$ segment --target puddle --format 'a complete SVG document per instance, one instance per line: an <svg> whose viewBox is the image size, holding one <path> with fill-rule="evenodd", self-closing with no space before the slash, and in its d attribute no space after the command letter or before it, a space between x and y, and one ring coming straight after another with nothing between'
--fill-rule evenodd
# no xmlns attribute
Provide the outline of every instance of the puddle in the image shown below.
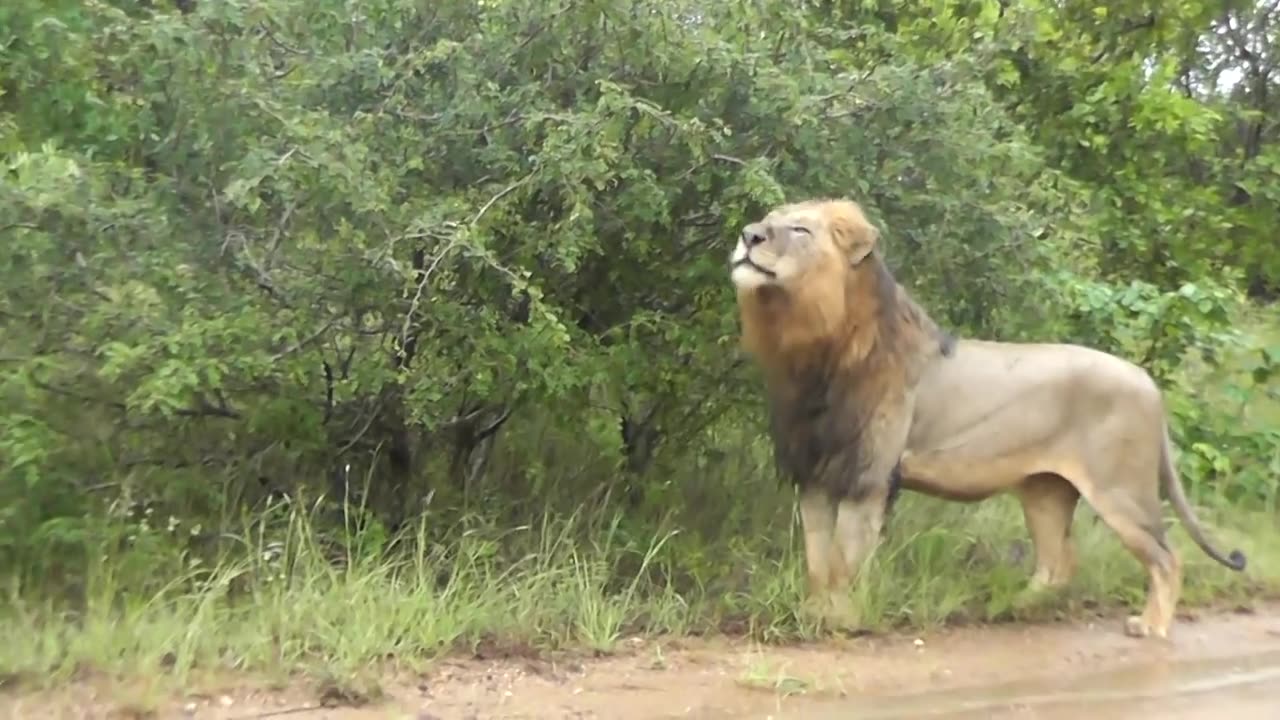
<svg viewBox="0 0 1280 720"><path fill-rule="evenodd" d="M1106 671L1018 681L991 686L831 703L830 708L820 705L804 709L804 718L862 720L892 720L910 718L1036 718L1072 720L1086 714L1093 720L1139 717L1151 712L1162 718L1280 717L1280 650L1227 659L1155 663Z"/></svg>

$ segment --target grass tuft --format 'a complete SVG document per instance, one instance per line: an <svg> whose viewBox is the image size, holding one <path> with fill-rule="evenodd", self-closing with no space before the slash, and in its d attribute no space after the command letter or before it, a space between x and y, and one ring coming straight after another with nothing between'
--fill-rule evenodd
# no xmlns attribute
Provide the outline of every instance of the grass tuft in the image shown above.
<svg viewBox="0 0 1280 720"><path fill-rule="evenodd" d="M245 533L244 552L161 583L130 570L148 565L130 554L162 552L152 545L104 558L96 565L78 609L17 585L11 587L0 620L9 631L0 651L0 676L53 685L90 671L136 677L163 675L181 685L197 672L305 673L323 680L344 703L377 696L376 684L361 679L369 667L385 663L416 670L446 652L517 653L579 647L607 654L628 633L743 632L763 642L815 638L820 632L796 613L804 592L795 506L790 507L790 531L726 539L721 546L686 554L687 537L671 528L649 537L633 537L616 518L602 533L582 528L582 516L546 517L539 526L508 529L472 524L447 545L431 540L428 517L379 553L360 548L358 539L338 548L326 545L307 512L290 508L278 532ZM1025 608L1015 602L1031 571L1032 555L1017 503L1007 496L976 505L959 505L908 494L854 597L867 630L934 627L943 623L1052 618L1059 613L1142 603L1146 575L1113 535L1083 504L1073 527L1081 568L1066 590ZM1237 603L1280 587L1280 529L1272 512L1202 512L1221 544L1243 548L1251 562L1246 574L1233 573L1207 559L1176 527L1170 535L1185 560L1184 608L1221 599Z"/></svg>

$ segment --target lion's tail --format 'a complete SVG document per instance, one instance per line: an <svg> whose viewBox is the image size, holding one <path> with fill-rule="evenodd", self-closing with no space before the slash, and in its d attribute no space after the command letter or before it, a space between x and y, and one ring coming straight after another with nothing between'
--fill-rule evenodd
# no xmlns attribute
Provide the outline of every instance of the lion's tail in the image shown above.
<svg viewBox="0 0 1280 720"><path fill-rule="evenodd" d="M1187 499L1174 464L1168 427L1162 428L1160 472L1161 482L1165 487L1168 496L1184 526L1194 541L1208 556L1227 567L1237 571L1243 571L1246 565L1246 557L1239 549L1233 549L1226 557L1209 542Z"/></svg>

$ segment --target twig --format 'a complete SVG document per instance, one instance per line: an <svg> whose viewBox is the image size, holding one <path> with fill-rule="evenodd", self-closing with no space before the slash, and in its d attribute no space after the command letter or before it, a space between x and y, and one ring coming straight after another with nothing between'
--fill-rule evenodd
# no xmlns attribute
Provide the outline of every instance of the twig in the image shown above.
<svg viewBox="0 0 1280 720"><path fill-rule="evenodd" d="M443 260L459 243L458 235L454 234L447 244L435 257L429 267L423 270L408 310L405 315L400 334L400 345L402 349L409 344L409 334L413 319L416 315L429 279ZM491 208L500 200L526 183L536 175L536 170L508 186L490 198L468 222L469 227L476 225Z"/></svg>
<svg viewBox="0 0 1280 720"><path fill-rule="evenodd" d="M107 406L128 414L129 408L125 403L104 398L96 397L46 383L32 376L31 381L33 385L47 392L78 400ZM173 414L183 417L218 417L230 419L238 419L242 416L236 411L226 406L216 406L202 399L195 408L173 408Z"/></svg>
<svg viewBox="0 0 1280 720"><path fill-rule="evenodd" d="M380 416L383 404L381 400L378 400L363 427L346 443L336 452L335 457L341 456L363 438L367 433L376 419Z"/></svg>
<svg viewBox="0 0 1280 720"><path fill-rule="evenodd" d="M459 243L456 237L449 241L446 245L437 255L429 267L422 270L412 299L403 321L399 338L400 349L399 354L403 355L410 344L409 336L412 323L417 313L427 283L431 276L447 254Z"/></svg>
<svg viewBox="0 0 1280 720"><path fill-rule="evenodd" d="M496 202L525 184L537 174L536 170L510 185L492 197L476 214L471 220L470 224L474 225L483 217Z"/></svg>
<svg viewBox="0 0 1280 720"><path fill-rule="evenodd" d="M31 223L15 222L0 227L0 233L2 233L17 229L37 230L42 230L39 226Z"/></svg>
<svg viewBox="0 0 1280 720"><path fill-rule="evenodd" d="M295 344L272 356L271 360L273 363L280 360L285 357L294 353L318 339L325 333L333 327L335 321L331 320L323 325L320 329Z"/></svg>
<svg viewBox="0 0 1280 720"><path fill-rule="evenodd" d="M433 430L440 432L452 429L468 423L480 417L488 408L481 406L479 408L466 414L458 415L437 425Z"/></svg>
<svg viewBox="0 0 1280 720"><path fill-rule="evenodd" d="M219 193L211 180L208 183L210 192L211 200L214 211L215 221L219 229L225 228L225 224L223 216L221 204L218 197ZM226 252L229 242L229 238L228 234L224 232L223 241L219 250L219 257L222 257Z"/></svg>
<svg viewBox="0 0 1280 720"><path fill-rule="evenodd" d="M298 204L296 199L292 199L286 208L280 220L274 229L272 240L266 255L264 267L264 272L270 272L274 263L275 256L281 243L285 228ZM293 154L293 149L278 161L282 164L289 154Z"/></svg>
<svg viewBox="0 0 1280 720"><path fill-rule="evenodd" d="M322 361L322 367L325 379L326 387L326 397L325 406L322 424L327 424L332 417L334 394L334 379L333 368L327 359Z"/></svg>
<svg viewBox="0 0 1280 720"><path fill-rule="evenodd" d="M264 718L276 717L311 712L323 711L331 709L323 706L314 707L308 706L299 706L301 707L288 708L277 710L271 710L232 717L232 720L260 720Z"/></svg>
<svg viewBox="0 0 1280 720"><path fill-rule="evenodd" d="M740 159L735 157L723 154L714 154L710 156L715 160L735 164L741 166L745 166L747 165L746 161Z"/></svg>
<svg viewBox="0 0 1280 720"><path fill-rule="evenodd" d="M512 406L507 406L501 415L496 419L486 428L481 429L477 434L477 440L483 441L496 433L512 416L513 410Z"/></svg>
<svg viewBox="0 0 1280 720"><path fill-rule="evenodd" d="M574 7L574 2L568 2L555 11L549 14L542 23L534 27L521 41L516 48L517 51L522 50L551 25L563 14Z"/></svg>
<svg viewBox="0 0 1280 720"><path fill-rule="evenodd" d="M308 57L314 55L309 51L304 50L292 46L279 39L273 31L267 24L263 23L260 26L269 40L275 45L281 49L292 54Z"/></svg>

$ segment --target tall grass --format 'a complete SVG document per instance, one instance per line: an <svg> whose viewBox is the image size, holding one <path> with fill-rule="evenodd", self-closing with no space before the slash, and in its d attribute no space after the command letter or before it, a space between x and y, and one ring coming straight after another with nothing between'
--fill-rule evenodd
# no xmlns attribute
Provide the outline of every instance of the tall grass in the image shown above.
<svg viewBox="0 0 1280 720"><path fill-rule="evenodd" d="M296 504L276 509L272 522L258 522L240 537L240 551L228 551L210 568L164 554L166 545L137 543L94 564L78 606L52 600L38 589L12 585L0 616L7 635L0 647L0 672L41 683L58 684L86 669L126 676L166 673L180 684L198 671L349 673L375 662L416 668L451 650L488 647L518 652L573 646L608 652L627 634L740 630L765 641L813 637L818 630L796 614L804 588L795 507L779 492L780 522L772 531L707 541L670 526L644 537L627 531L622 517L545 516L538 525L502 529L470 519L444 533L432 532L430 515L382 547L367 547L363 533L350 532L335 543L316 530L314 514ZM1139 565L1083 505L1075 525L1081 563L1074 584L1044 605L1016 610L1015 597L1026 582L1032 556L1017 504L1008 498L966 506L906 495L855 597L867 629L932 626L945 621L1048 617L1056 610L1142 602L1146 579ZM1179 530L1172 534L1186 561L1185 604L1240 598L1280 588L1280 533L1273 512L1232 512L1229 524L1214 529L1224 544L1241 546L1251 557L1249 576L1232 573L1206 559ZM177 566L187 569L159 578L147 568Z"/></svg>

